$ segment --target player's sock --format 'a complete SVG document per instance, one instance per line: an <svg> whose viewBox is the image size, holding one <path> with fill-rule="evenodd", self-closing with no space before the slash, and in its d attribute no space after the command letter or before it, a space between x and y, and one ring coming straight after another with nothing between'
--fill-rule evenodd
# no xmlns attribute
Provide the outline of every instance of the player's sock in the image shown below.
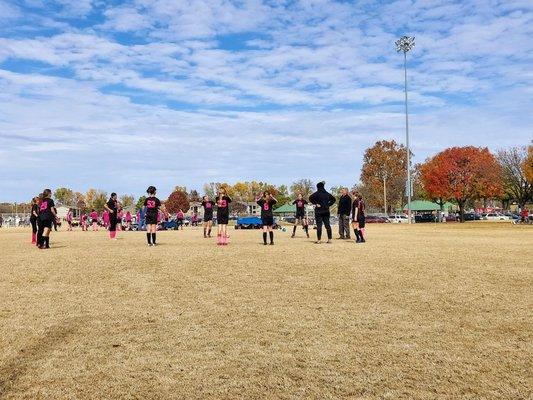
<svg viewBox="0 0 533 400"><path fill-rule="evenodd" d="M44 244L45 248L49 248L49 236L45 237L43 237L44 241Z"/></svg>
<svg viewBox="0 0 533 400"><path fill-rule="evenodd" d="M151 233L146 232L148 233L146 233L147 239L147 241L150 246L152 244L151 239Z"/></svg>
<svg viewBox="0 0 533 400"><path fill-rule="evenodd" d="M263 232L263 240L265 246L267 243L267 232Z"/></svg>
<svg viewBox="0 0 533 400"><path fill-rule="evenodd" d="M274 242L274 233L275 232L271 231L269 233L270 240L270 244L272 244L273 246Z"/></svg>
<svg viewBox="0 0 533 400"><path fill-rule="evenodd" d="M296 228L297 228L296 225L293 227L293 231L292 236L295 236Z"/></svg>
<svg viewBox="0 0 533 400"><path fill-rule="evenodd" d="M156 233L152 233L151 236L152 234L152 242L155 246L156 242Z"/></svg>
<svg viewBox="0 0 533 400"><path fill-rule="evenodd" d="M208 235L206 235L207 230L205 227L203 230L204 238Z"/></svg>

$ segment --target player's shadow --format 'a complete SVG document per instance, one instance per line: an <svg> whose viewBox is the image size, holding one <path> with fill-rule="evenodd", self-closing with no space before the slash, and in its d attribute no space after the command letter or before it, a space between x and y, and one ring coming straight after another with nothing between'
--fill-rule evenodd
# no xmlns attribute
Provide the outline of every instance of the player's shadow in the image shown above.
<svg viewBox="0 0 533 400"><path fill-rule="evenodd" d="M26 374L27 370L36 362L43 359L60 344L64 344L69 338L79 330L80 321L76 320L70 320L64 324L49 328L43 337L35 339L32 345L19 350L18 355L9 360L5 360L0 366L0 400L10 392L16 389L17 381Z"/></svg>

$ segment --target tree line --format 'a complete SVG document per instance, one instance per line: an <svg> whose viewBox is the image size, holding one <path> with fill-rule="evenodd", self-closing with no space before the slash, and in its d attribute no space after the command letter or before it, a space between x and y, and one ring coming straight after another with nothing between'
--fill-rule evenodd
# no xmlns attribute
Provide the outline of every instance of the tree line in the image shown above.
<svg viewBox="0 0 533 400"><path fill-rule="evenodd" d="M488 148L471 146L447 148L422 162L412 166L412 198L417 199L426 199L441 205L449 201L457 204L462 215L466 207L473 206L478 202L484 208L489 201L500 201L504 209L508 208L511 203L515 203L521 208L533 199L533 145L501 149L493 155ZM369 210L392 213L404 206L407 195L406 178L407 153L405 146L394 141L380 140L366 150L364 154L359 183L347 185L358 190L364 197ZM246 207L245 203L253 202L258 194L268 190L277 198L279 206L290 202L301 192L306 199L315 189L314 181L308 179L300 179L287 186L258 181L248 181L231 184L224 182L212 182L204 184L202 193L214 198L219 188L224 187L233 199L232 210L236 213L243 213ZM85 210L95 209L102 212L109 194L102 190L91 188L84 194L62 186L54 191L54 197L58 204ZM183 186L176 186L166 202L166 207L171 213L181 209L185 212L190 208L190 202L201 202L201 195L194 189L189 191ZM144 195L137 199L131 194L123 194L119 199L122 207L140 209L144 203ZM0 212L13 212L13 205L7 203L0 203ZM17 204L18 212L25 212L29 204ZM330 188L331 192L338 198L341 186Z"/></svg>

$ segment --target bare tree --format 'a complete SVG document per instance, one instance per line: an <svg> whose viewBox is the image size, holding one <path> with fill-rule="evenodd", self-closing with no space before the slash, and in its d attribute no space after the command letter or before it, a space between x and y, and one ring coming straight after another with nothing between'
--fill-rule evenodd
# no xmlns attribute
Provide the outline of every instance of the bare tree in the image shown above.
<svg viewBox="0 0 533 400"><path fill-rule="evenodd" d="M498 161L502 168L504 192L505 191L504 200L511 201L516 201L521 209L530 199L533 199L533 185L527 180L524 167L527 156L527 149L524 145L523 147L515 147L508 149L500 150L497 154Z"/></svg>

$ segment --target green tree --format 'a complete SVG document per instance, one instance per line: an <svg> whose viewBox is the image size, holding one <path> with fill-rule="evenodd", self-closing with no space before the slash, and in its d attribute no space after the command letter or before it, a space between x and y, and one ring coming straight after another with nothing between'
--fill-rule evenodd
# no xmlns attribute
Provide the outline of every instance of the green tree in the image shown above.
<svg viewBox="0 0 533 400"><path fill-rule="evenodd" d="M135 200L133 195L132 195L125 194L120 197L120 202L123 208L128 208L132 206L134 204Z"/></svg>
<svg viewBox="0 0 533 400"><path fill-rule="evenodd" d="M300 192L303 196L303 197L307 199L314 191L314 185L312 181L308 179L301 179L293 183L290 187L290 194L292 198L296 198Z"/></svg>
<svg viewBox="0 0 533 400"><path fill-rule="evenodd" d="M146 196L142 195L138 200L135 207L136 211L137 211L141 210L144 206L144 203L146 199Z"/></svg>
<svg viewBox="0 0 533 400"><path fill-rule="evenodd" d="M74 191L68 188L62 187L57 189L56 189L54 193L54 197L59 205L71 206L74 205L75 201L75 196Z"/></svg>

